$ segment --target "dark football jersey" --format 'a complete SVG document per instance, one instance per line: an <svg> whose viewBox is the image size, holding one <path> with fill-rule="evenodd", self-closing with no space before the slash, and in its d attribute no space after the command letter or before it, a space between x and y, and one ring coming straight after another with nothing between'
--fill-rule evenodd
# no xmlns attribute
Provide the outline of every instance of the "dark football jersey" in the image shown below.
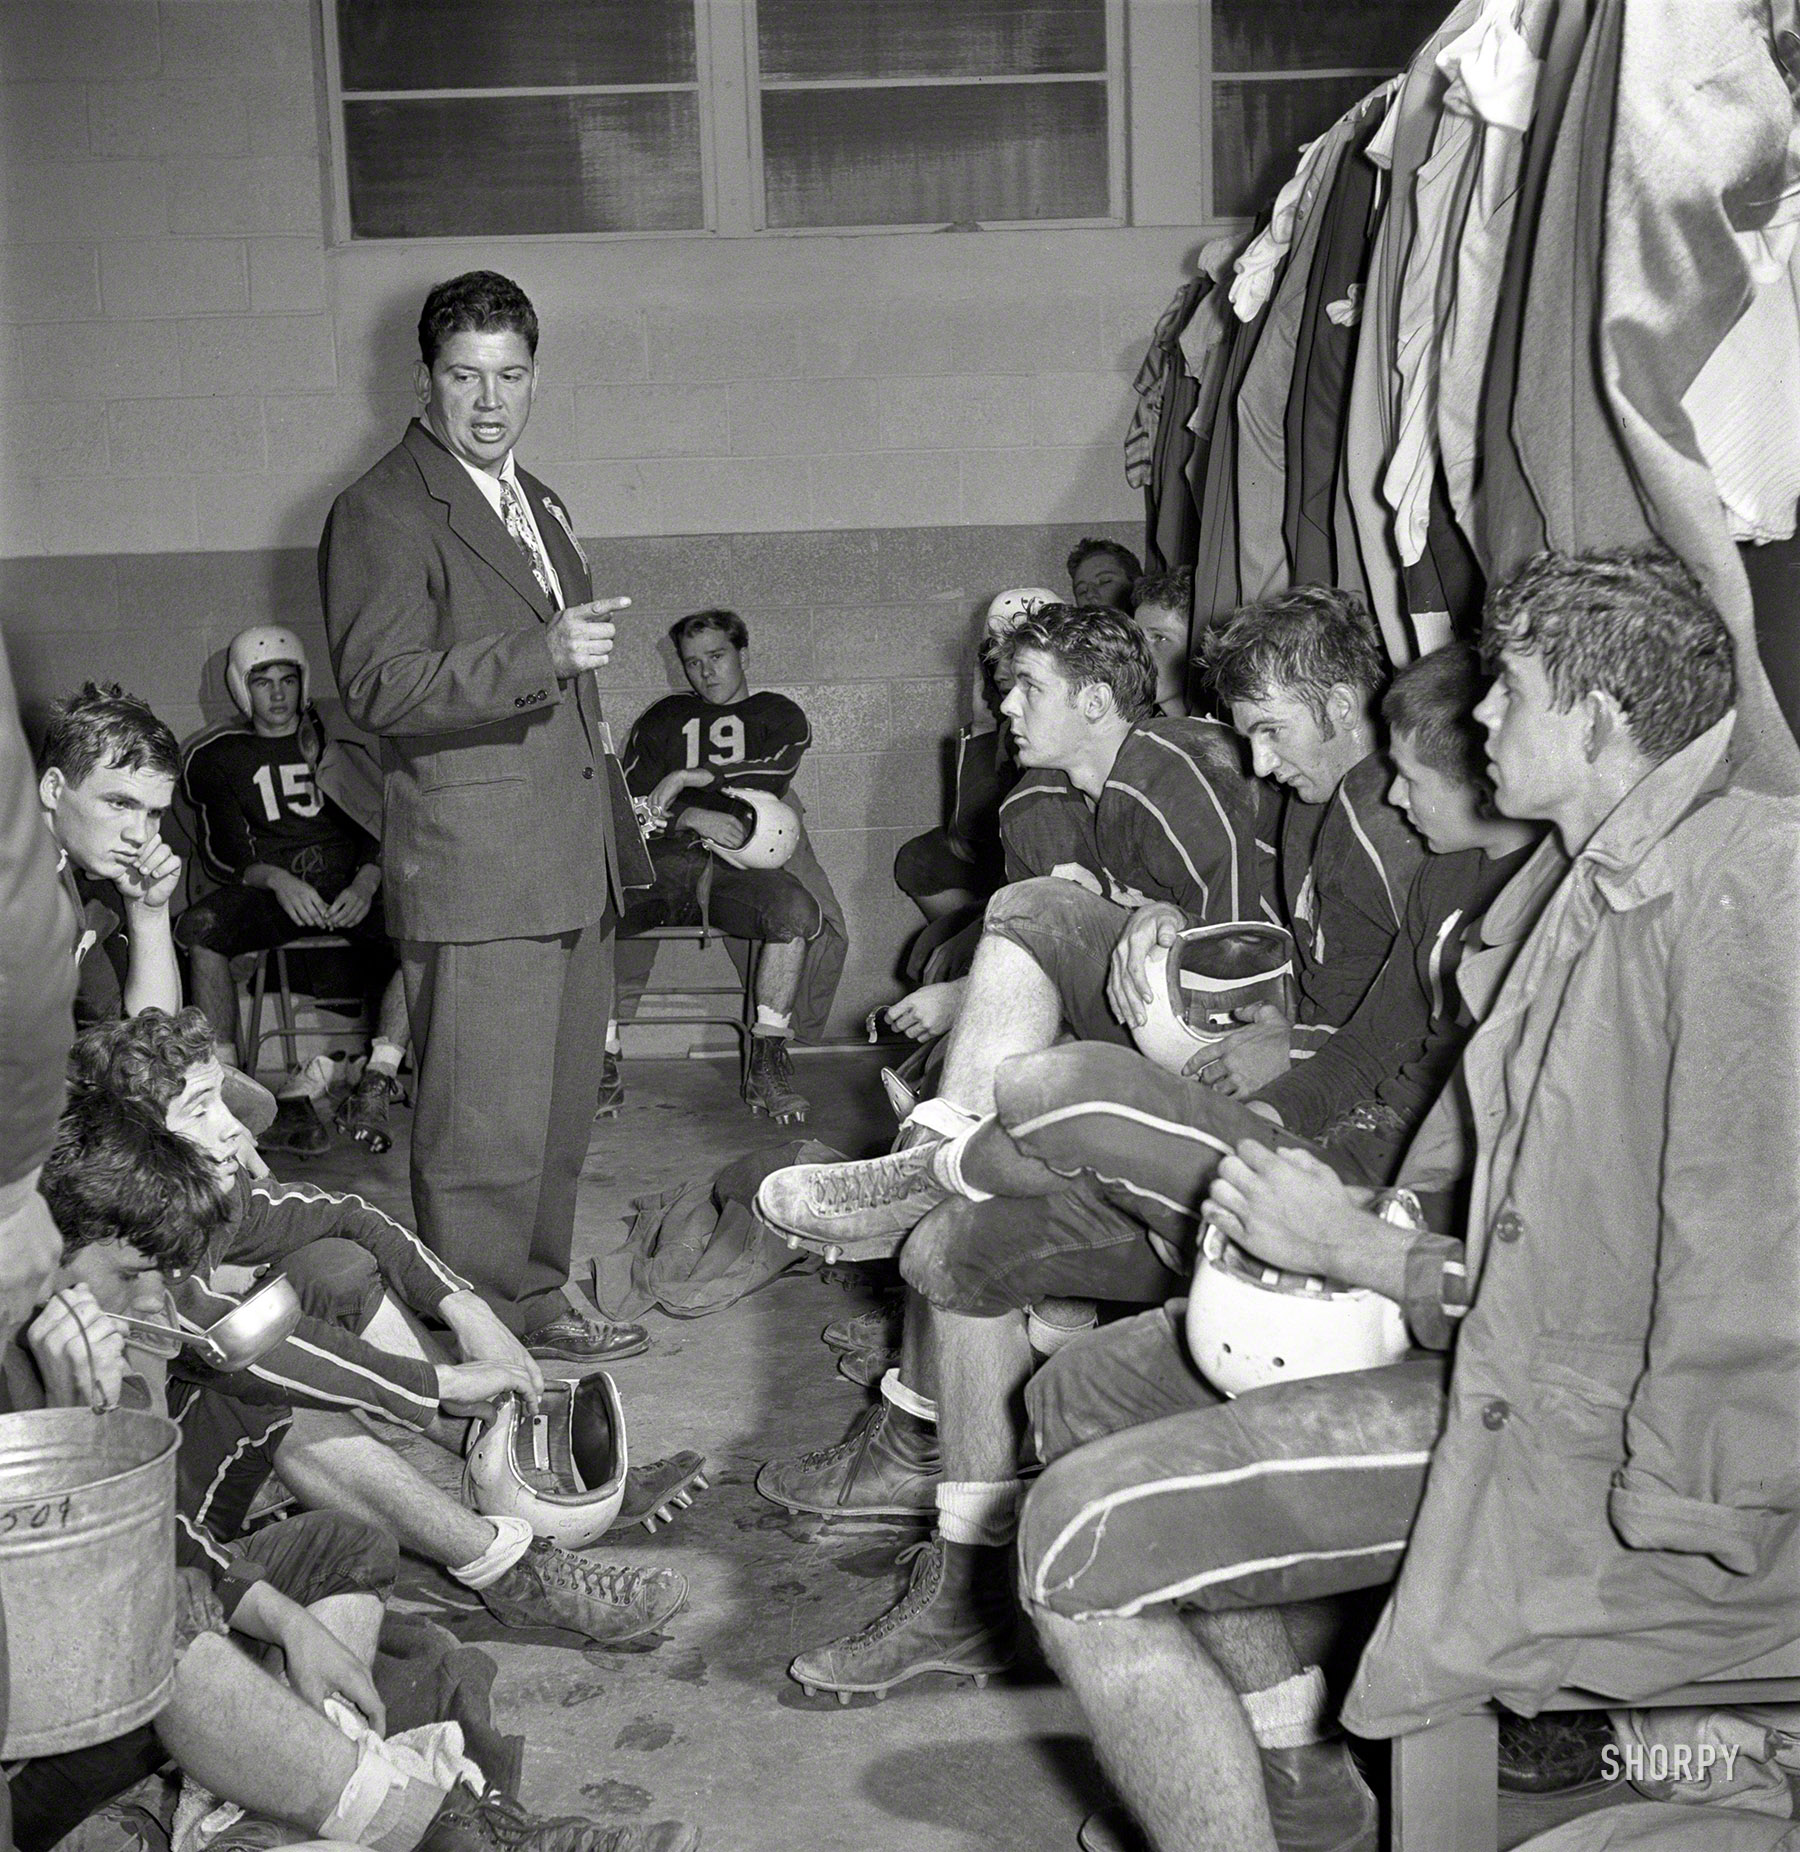
<svg viewBox="0 0 1800 1852"><path fill-rule="evenodd" d="M376 860L377 844L318 788L313 767L300 748L297 735L268 739L245 728L209 735L188 749L183 768L183 788L197 815L201 856L212 873L228 880L258 861L293 871L295 864L319 859L308 852L320 849L333 865L360 854L364 861Z"/></svg>
<svg viewBox="0 0 1800 1852"><path fill-rule="evenodd" d="M812 739L805 711L789 698L773 691L758 691L729 706L709 703L692 693L669 695L645 711L632 728L624 760L628 784L634 796L648 796L662 779L675 770L703 770L712 775L707 790L747 785L784 795ZM700 801L701 791L685 792L682 803Z"/></svg>

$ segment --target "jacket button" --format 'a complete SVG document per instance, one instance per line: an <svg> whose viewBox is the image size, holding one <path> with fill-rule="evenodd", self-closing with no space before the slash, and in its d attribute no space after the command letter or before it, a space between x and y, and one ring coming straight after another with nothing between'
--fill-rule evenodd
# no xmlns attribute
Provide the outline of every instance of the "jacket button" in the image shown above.
<svg viewBox="0 0 1800 1852"><path fill-rule="evenodd" d="M1482 1411L1482 1420L1485 1427L1491 1431L1499 1431L1505 1426L1512 1412L1510 1404L1502 1399L1496 1399L1486 1404Z"/></svg>
<svg viewBox="0 0 1800 1852"><path fill-rule="evenodd" d="M1494 1238L1503 1243L1516 1243L1524 1234L1524 1222L1517 1212L1509 1208L1501 1212L1496 1218L1492 1227Z"/></svg>
<svg viewBox="0 0 1800 1852"><path fill-rule="evenodd" d="M583 775L584 779L592 780L595 774L592 766L583 767Z"/></svg>

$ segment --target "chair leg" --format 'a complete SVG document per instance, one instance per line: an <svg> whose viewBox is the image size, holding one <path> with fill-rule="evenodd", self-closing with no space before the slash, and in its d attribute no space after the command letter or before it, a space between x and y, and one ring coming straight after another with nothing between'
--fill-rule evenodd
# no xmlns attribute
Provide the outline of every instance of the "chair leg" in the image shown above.
<svg viewBox="0 0 1800 1852"><path fill-rule="evenodd" d="M277 948L275 954L278 976L278 1020L280 1025L278 1036L284 1051L286 1071L291 1072L298 1067L298 1038L290 975L285 948Z"/></svg>
<svg viewBox="0 0 1800 1852"><path fill-rule="evenodd" d="M1393 1739L1391 1768L1392 1852L1497 1852L1499 1831L1497 1790L1498 1716L1486 1707L1476 1714L1451 1718L1438 1725Z"/></svg>
<svg viewBox="0 0 1800 1852"><path fill-rule="evenodd" d="M262 1025L269 953L265 951L257 954L252 983L247 1030L240 1034L239 1049L240 1065L247 1074L254 1076L259 1064Z"/></svg>

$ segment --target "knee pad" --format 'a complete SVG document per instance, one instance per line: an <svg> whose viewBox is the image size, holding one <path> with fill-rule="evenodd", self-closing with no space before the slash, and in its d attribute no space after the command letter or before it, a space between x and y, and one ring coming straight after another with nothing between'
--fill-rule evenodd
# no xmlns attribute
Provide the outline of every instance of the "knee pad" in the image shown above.
<svg viewBox="0 0 1800 1852"><path fill-rule="evenodd" d="M311 1243L288 1258L283 1270L299 1294L306 1315L356 1331L362 1330L373 1315L385 1289L378 1264L366 1248L345 1239L329 1237Z"/></svg>

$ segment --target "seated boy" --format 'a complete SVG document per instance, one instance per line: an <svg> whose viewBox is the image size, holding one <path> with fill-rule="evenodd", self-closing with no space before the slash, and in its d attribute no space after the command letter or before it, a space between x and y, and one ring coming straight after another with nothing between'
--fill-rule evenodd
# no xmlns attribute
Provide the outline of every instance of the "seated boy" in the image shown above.
<svg viewBox="0 0 1800 1852"><path fill-rule="evenodd" d="M239 632L227 650L226 681L233 700L249 724L211 730L188 748L181 766L183 791L196 813L200 859L219 885L187 908L176 922L175 939L188 954L196 1004L208 1015L224 1062L234 1064L238 1005L229 962L240 954L267 950L303 934L342 934L352 941L378 1011L373 1046L364 1075L342 1111L343 1127L378 1152L392 1142L385 1128L389 1106L401 1094L397 1075L407 1039L406 1002L381 909L379 844L329 790L345 791L326 766L342 767L342 752L328 743L311 696L311 670L303 644L290 629L260 624ZM325 1149L330 1139L305 1093L286 1094L264 1146L308 1155Z"/></svg>
<svg viewBox="0 0 1800 1852"><path fill-rule="evenodd" d="M444 1568L509 1625L558 1625L613 1644L656 1630L686 1602L686 1582L678 1573L595 1563L533 1536L521 1519L481 1517L441 1490L364 1427L352 1411L384 1418L460 1447L460 1418L499 1394L518 1393L536 1402L542 1371L478 1296L405 1228L358 1197L244 1177L236 1165L240 1132L223 1103L210 1029L198 1009L170 1018L157 1012L84 1034L71 1057L75 1083L141 1104L219 1165L233 1195L232 1215L174 1290L184 1318L201 1327L227 1314L264 1275L287 1272L310 1310L295 1335L225 1383L233 1400L292 1413L271 1458L276 1475L306 1506L377 1512L406 1548ZM696 1455L649 1463L627 1491L631 1516L662 1507L704 1470ZM447 1325L464 1361L449 1363L413 1320L426 1315ZM217 1387L222 1379L185 1357L174 1366L176 1375Z"/></svg>
<svg viewBox="0 0 1800 1852"><path fill-rule="evenodd" d="M422 1780L387 1753L384 1710L371 1677L384 1600L398 1565L392 1537L357 1518L315 1513L261 1530L244 1544L222 1543L192 1517L191 1488L204 1477L204 1463L182 1459L177 1532L179 1655L171 1699L151 1724L97 1747L25 1762L11 1777L15 1840L22 1852L46 1852L81 1820L168 1759L213 1796L318 1837L405 1852L688 1852L697 1836L674 1823L622 1828L536 1819L499 1792L481 1795L482 1775L471 1763L452 1780ZM230 1209L207 1158L138 1106L90 1091L69 1108L42 1180L67 1246L57 1292L0 1370L10 1407L145 1405L153 1394L139 1378L126 1378L126 1350L111 1314L138 1314L161 1292L160 1271L192 1265ZM231 1636L282 1649L285 1685L230 1643ZM374 1733L354 1742L324 1711L331 1699L362 1715Z"/></svg>
<svg viewBox="0 0 1800 1852"><path fill-rule="evenodd" d="M1074 546L1066 562L1074 605L1108 608L1130 612L1134 585L1143 574L1143 566L1135 554L1121 543L1106 538L1084 537Z"/></svg>
<svg viewBox="0 0 1800 1852"><path fill-rule="evenodd" d="M799 845L784 865L771 868L737 868L713 856L710 845L733 850L745 841L742 821L708 800L737 789L754 789L785 797L812 738L807 716L795 702L775 691L750 691L744 663L749 631L735 612L709 609L681 618L668 632L692 691L667 696L638 716L623 759L629 787L663 831L649 841L657 882L633 898L618 928L622 938L663 925L699 924L703 884L710 884L710 916L725 935L760 943L755 982L756 1016L744 1089L746 1104L781 1123L804 1122L808 1103L795 1089L787 1042L821 1032L841 973L846 942L842 911L802 829ZM616 1060L609 1087L603 1081L603 1102L617 1104Z"/></svg>

